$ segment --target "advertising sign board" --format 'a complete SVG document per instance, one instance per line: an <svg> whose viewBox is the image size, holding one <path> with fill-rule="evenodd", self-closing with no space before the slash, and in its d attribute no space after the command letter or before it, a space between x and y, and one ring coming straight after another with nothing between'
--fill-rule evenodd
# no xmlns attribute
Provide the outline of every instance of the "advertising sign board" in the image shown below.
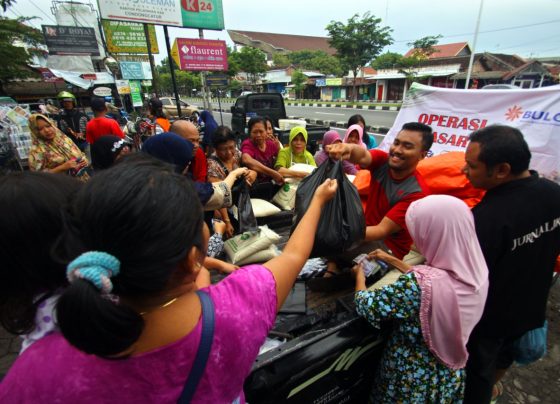
<svg viewBox="0 0 560 404"><path fill-rule="evenodd" d="M206 78L206 82L209 87L227 87L228 83L228 79L227 75L219 74L221 75L217 75L207 76Z"/></svg>
<svg viewBox="0 0 560 404"><path fill-rule="evenodd" d="M177 64L181 70L200 71L225 71L228 69L227 54L227 50L225 41L217 40L196 39L182 38L176 38L172 49L171 54Z"/></svg>
<svg viewBox="0 0 560 404"><path fill-rule="evenodd" d="M133 106L136 107L142 107L143 103L141 91L141 86L140 81L136 80L132 80L129 82L130 88L130 92L132 100Z"/></svg>
<svg viewBox="0 0 560 404"><path fill-rule="evenodd" d="M62 26L42 25L42 29L46 44L51 55L82 55L99 56L100 54L94 28L90 27Z"/></svg>
<svg viewBox="0 0 560 404"><path fill-rule="evenodd" d="M98 0L100 12L103 19L135 22L191 28L196 28L216 30L220 30L224 29L223 8L221 0L141 0Z"/></svg>
<svg viewBox="0 0 560 404"><path fill-rule="evenodd" d="M115 80L115 84L117 89L118 94L124 95L125 94L130 94L131 92L130 85L128 80Z"/></svg>
<svg viewBox="0 0 560 404"><path fill-rule="evenodd" d="M148 54L143 24L129 22L119 21L102 20L102 24L106 39L107 48L110 53L119 53ZM154 25L149 25L148 28L152 54L159 54L157 39Z"/></svg>
<svg viewBox="0 0 560 404"><path fill-rule="evenodd" d="M112 95L112 91L111 88L107 87L98 87L93 90L93 94L97 96L104 97L109 97Z"/></svg>

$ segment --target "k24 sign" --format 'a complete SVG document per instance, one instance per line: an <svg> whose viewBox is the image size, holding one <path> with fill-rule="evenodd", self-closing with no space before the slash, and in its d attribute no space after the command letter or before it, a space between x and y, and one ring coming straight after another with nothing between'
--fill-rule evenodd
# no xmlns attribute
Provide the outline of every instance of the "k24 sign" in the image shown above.
<svg viewBox="0 0 560 404"><path fill-rule="evenodd" d="M101 16L103 19L136 22L192 28L197 28L215 30L224 30L223 8L221 0L102 0L98 0Z"/></svg>

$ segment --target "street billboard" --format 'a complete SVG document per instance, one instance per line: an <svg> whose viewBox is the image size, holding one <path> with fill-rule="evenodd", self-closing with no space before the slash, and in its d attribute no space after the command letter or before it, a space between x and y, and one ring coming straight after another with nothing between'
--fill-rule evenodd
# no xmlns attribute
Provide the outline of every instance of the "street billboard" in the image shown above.
<svg viewBox="0 0 560 404"><path fill-rule="evenodd" d="M224 74L213 74L215 75L207 76L206 79L206 84L210 87L227 87L228 83L228 76Z"/></svg>
<svg viewBox="0 0 560 404"><path fill-rule="evenodd" d="M176 38L172 48L171 55L181 70L198 71L228 71L227 53L227 49L225 41L217 40L195 39L183 38Z"/></svg>
<svg viewBox="0 0 560 404"><path fill-rule="evenodd" d="M134 107L142 107L143 105L142 95L141 88L141 82L137 80L130 80L129 84L130 88L130 93L132 101Z"/></svg>
<svg viewBox="0 0 560 404"><path fill-rule="evenodd" d="M108 0L98 0L99 7L101 18L109 20L116 20L191 28L197 28L215 30L224 30L223 8L221 0Z"/></svg>
<svg viewBox="0 0 560 404"><path fill-rule="evenodd" d="M137 80L152 79L152 74L150 64L145 62L121 61L119 64L121 72L123 79L133 80Z"/></svg>
<svg viewBox="0 0 560 404"><path fill-rule="evenodd" d="M413 83L392 127L380 145L380 149L388 151L403 124L409 122L421 122L432 127L434 134L434 141L428 156L454 151L465 151L469 141L469 133L493 124L508 125L519 129L523 134L532 153L531 168L536 170L541 174L557 181L560 179L560 115L560 85L532 89L484 90L472 90L441 88Z"/></svg>
<svg viewBox="0 0 560 404"><path fill-rule="evenodd" d="M143 24L120 21L102 20L102 24L106 40L107 48L110 53L148 54L148 52ZM155 29L154 25L148 25L148 29L151 47L151 52L158 55L159 51Z"/></svg>
<svg viewBox="0 0 560 404"><path fill-rule="evenodd" d="M99 56L100 54L94 28L90 27L64 26L42 25L43 34L50 55L78 55Z"/></svg>
<svg viewBox="0 0 560 404"><path fill-rule="evenodd" d="M115 80L115 84L117 89L118 94L124 95L126 94L130 94L131 90L129 80Z"/></svg>

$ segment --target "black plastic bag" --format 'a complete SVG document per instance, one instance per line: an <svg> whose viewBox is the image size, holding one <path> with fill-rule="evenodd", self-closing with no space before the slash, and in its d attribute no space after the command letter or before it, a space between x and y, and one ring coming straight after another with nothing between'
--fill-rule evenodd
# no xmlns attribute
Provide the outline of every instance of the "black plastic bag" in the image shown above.
<svg viewBox="0 0 560 404"><path fill-rule="evenodd" d="M311 257L324 256L332 256L355 247L365 238L365 218L360 198L357 190L345 175L340 161L333 162L329 159L321 165L310 175L303 179L299 185L296 193L295 214L292 232L302 218L310 204L316 189L328 178L337 179L338 183L338 190L334 198L325 205L322 211L317 230Z"/></svg>
<svg viewBox="0 0 560 404"><path fill-rule="evenodd" d="M244 176L235 183L233 191L238 193L239 195L237 206L238 212L239 232L242 233L249 231L258 231L258 225L252 207L248 184L246 182Z"/></svg>

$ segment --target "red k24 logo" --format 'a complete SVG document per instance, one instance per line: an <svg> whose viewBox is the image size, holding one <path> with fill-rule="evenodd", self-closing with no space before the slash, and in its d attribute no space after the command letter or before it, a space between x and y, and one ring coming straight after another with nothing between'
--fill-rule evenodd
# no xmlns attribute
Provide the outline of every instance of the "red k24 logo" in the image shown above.
<svg viewBox="0 0 560 404"><path fill-rule="evenodd" d="M213 8L212 2L210 1L188 0L181 0L181 4L183 9L190 12L211 12Z"/></svg>

